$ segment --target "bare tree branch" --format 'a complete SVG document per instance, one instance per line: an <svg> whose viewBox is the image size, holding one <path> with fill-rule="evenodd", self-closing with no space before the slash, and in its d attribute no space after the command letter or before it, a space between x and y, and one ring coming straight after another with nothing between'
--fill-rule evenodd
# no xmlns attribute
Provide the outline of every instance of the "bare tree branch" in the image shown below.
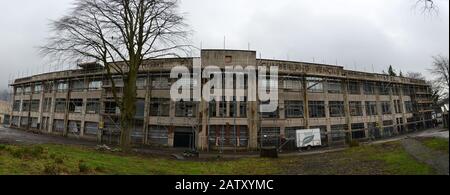
<svg viewBox="0 0 450 195"><path fill-rule="evenodd" d="M54 34L48 39L48 43L40 49L44 56L77 61L83 60L101 62L105 68L107 77L112 84L113 95L121 110L121 126L122 130L121 144L125 149L130 143L130 129L134 119L136 95L136 83L137 75L144 60L160 57L171 56L178 56L182 53L186 54L190 47L186 44L188 35L187 26L184 22L184 18L178 13L178 0L76 0L73 8L69 14L51 23ZM123 96L119 99L115 81L114 75L120 75L124 83Z"/></svg>

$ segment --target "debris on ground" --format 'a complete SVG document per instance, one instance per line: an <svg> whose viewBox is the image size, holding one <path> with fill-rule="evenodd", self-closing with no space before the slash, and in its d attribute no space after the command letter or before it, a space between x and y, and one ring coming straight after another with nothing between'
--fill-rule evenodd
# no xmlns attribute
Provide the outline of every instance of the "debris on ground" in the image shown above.
<svg viewBox="0 0 450 195"><path fill-rule="evenodd" d="M111 148L109 146L105 145L98 145L96 148L96 150L101 151L111 151Z"/></svg>
<svg viewBox="0 0 450 195"><path fill-rule="evenodd" d="M183 154L184 157L189 158L199 158L199 152L197 151L192 150L188 151L185 151Z"/></svg>
<svg viewBox="0 0 450 195"><path fill-rule="evenodd" d="M185 159L182 155L176 154L172 154L171 156L178 160L185 160Z"/></svg>

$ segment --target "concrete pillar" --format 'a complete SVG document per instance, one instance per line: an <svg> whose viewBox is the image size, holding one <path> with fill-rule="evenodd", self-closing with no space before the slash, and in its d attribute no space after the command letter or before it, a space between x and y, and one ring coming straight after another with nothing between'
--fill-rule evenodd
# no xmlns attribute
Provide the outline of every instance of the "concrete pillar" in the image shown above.
<svg viewBox="0 0 450 195"><path fill-rule="evenodd" d="M146 88L145 101L144 99L145 104L144 113L143 132L143 136L144 136L143 140L143 144L149 144L148 140L149 130L150 111L151 98L152 94L152 81L151 77L148 72L147 75L147 79L146 84L147 82Z"/></svg>
<svg viewBox="0 0 450 195"><path fill-rule="evenodd" d="M302 79L303 98L304 106L304 125L306 129L308 129L310 128L309 117L309 108L307 84L306 75L304 75Z"/></svg>

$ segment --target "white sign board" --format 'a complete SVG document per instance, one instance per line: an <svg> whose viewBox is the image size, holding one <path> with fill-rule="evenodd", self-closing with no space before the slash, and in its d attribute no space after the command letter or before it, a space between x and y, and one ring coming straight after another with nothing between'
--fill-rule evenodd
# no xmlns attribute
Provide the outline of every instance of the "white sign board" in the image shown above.
<svg viewBox="0 0 450 195"><path fill-rule="evenodd" d="M307 129L303 130L297 130L296 133L296 140L297 146L298 148L302 148L312 146L310 147L320 146L322 145L321 140L321 136L320 129Z"/></svg>

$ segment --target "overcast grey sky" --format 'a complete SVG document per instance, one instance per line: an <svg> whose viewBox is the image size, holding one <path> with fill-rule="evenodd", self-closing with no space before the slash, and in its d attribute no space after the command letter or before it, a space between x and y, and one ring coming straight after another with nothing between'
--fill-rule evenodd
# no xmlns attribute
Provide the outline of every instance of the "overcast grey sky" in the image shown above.
<svg viewBox="0 0 450 195"><path fill-rule="evenodd" d="M425 73L431 62L431 56L439 54L449 56L449 0L436 0L439 7L439 15L424 15L414 8L415 0L251 0L181 0L180 10L185 13L187 21L193 31L192 43L199 47L201 42L204 48L223 48L223 40L225 35L227 49L247 49L249 43L252 50L256 50L265 58L285 59L310 62L314 60L321 63L338 64L352 70L372 71L372 64L377 73L391 64L404 72L413 71ZM49 30L49 20L56 19L68 11L73 0L31 0L13 1L1 0L0 5L3 9L0 13L0 89L6 88L8 79L23 74L33 74L55 68L51 66L39 56L36 47L44 44Z"/></svg>

